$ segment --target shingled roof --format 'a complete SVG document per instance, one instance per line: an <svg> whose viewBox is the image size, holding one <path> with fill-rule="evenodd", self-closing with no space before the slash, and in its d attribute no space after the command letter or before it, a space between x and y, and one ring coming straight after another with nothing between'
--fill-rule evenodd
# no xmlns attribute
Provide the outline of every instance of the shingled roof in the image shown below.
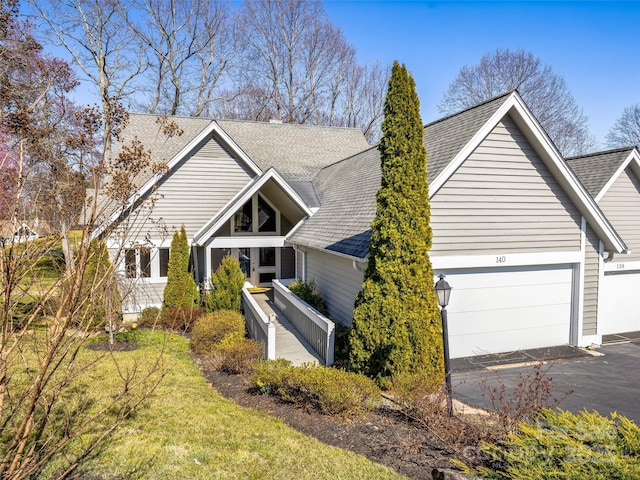
<svg viewBox="0 0 640 480"><path fill-rule="evenodd" d="M369 145L359 128L329 127L306 125L225 120L217 120L218 124L263 171L273 166L287 182L311 181L323 167L367 149Z"/></svg>
<svg viewBox="0 0 640 480"><path fill-rule="evenodd" d="M433 181L460 151L499 108L512 92L508 92L471 108L435 121L426 125L424 129L424 140L427 151L428 171L429 182Z"/></svg>
<svg viewBox="0 0 640 480"><path fill-rule="evenodd" d="M581 156L567 158L566 161L593 198L597 197L625 160L626 160L635 147L625 147L612 150Z"/></svg>
<svg viewBox="0 0 640 480"><path fill-rule="evenodd" d="M163 161L167 162L171 159L190 141L207 126L211 123L212 119L185 117L164 117L156 115L142 114L129 114L129 119L121 137L121 141L117 143L117 149L128 144L136 137L147 149L152 151L154 161L159 162ZM174 122L184 133L169 137L162 132L163 118Z"/></svg>
<svg viewBox="0 0 640 480"><path fill-rule="evenodd" d="M136 139L140 141L146 149L151 151L154 162L169 163L183 148L214 123L227 134L240 150L263 171L273 168L298 192L311 207L319 206L311 182L323 166L324 167L370 147L360 129L354 128L333 127L229 120L214 120L203 118L179 117L166 117L144 114L130 114L129 121L116 148L118 149ZM174 122L182 131L181 135L168 136L163 133L163 120ZM153 175L150 167L135 179L135 183L141 186Z"/></svg>
<svg viewBox="0 0 640 480"><path fill-rule="evenodd" d="M301 226L290 239L293 243L300 244L319 249L325 249L358 258L364 258L368 252L371 229L371 222L375 215L376 207L376 193L381 184L380 155L377 147L371 147L365 151L327 167L320 172L313 182L321 205L318 211Z"/></svg>
<svg viewBox="0 0 640 480"><path fill-rule="evenodd" d="M293 243L319 249L325 249L353 257L364 258L368 253L371 226L376 210L376 194L381 184L380 155L376 146L365 151L322 169L313 182L321 205L318 211L295 232L289 240ZM427 150L428 180L432 182L498 109L510 94L504 94L487 102L429 124L424 127L424 139Z"/></svg>

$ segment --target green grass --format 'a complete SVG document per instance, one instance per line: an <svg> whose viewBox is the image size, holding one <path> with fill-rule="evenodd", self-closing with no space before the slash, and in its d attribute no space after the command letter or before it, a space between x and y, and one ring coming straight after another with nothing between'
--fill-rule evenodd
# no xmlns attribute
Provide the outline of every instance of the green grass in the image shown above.
<svg viewBox="0 0 640 480"><path fill-rule="evenodd" d="M328 446L288 427L281 421L263 413L238 406L220 396L204 379L190 357L187 340L179 336L142 330L135 335L143 347L136 351L114 353L123 365L133 366L136 361L143 360L148 363L157 357L166 338L165 365L168 369L165 377L147 406L132 419L127 422L111 444L85 468L103 477L120 476L128 478L179 479L291 479L295 478L328 479L365 479L404 478L351 452ZM109 362L105 362L103 376L95 388L108 389L115 375Z"/></svg>

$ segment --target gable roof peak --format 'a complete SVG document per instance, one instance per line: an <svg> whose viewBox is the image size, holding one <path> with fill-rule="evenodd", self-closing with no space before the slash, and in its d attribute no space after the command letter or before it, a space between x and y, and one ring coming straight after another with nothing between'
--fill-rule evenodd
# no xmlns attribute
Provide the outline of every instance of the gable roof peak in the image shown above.
<svg viewBox="0 0 640 480"><path fill-rule="evenodd" d="M454 113L445 116L428 123L424 125L425 129L432 126L436 124L467 113L473 110L477 109L486 105L508 97L514 93L517 93L517 90L510 90L510 91L503 93L482 102Z"/></svg>
<svg viewBox="0 0 640 480"><path fill-rule="evenodd" d="M636 146L624 146L602 151L592 152L585 154L572 156L570 157L566 157L565 160L569 162L573 160L600 156L608 154L622 153L626 152L630 152L637 148Z"/></svg>

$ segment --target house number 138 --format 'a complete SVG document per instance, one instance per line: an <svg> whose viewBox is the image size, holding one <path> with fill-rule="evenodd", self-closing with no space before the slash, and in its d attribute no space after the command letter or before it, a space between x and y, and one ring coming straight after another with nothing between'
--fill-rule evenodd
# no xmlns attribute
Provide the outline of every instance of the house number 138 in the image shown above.
<svg viewBox="0 0 640 480"><path fill-rule="evenodd" d="M506 261L506 256L497 256L496 259L496 263L498 264L505 263Z"/></svg>

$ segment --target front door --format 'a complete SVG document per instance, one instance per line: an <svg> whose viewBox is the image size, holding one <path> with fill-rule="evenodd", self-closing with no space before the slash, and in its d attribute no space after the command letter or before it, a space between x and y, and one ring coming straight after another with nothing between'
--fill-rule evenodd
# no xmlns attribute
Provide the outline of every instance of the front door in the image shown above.
<svg viewBox="0 0 640 480"><path fill-rule="evenodd" d="M240 266L246 277L247 281L256 286L270 286L273 279L277 278L279 259L279 249L275 247L253 247L251 248L242 248L234 249L233 253L239 260Z"/></svg>

